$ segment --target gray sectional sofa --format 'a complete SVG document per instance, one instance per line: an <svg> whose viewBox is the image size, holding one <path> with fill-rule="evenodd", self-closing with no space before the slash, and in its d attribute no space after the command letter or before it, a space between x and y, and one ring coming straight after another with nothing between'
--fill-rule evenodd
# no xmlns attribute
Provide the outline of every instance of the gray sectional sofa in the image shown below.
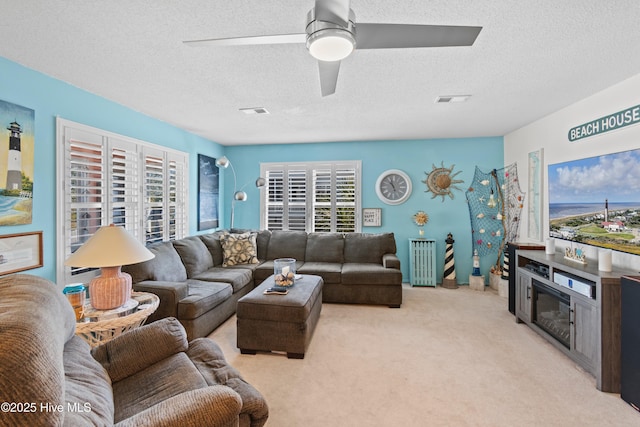
<svg viewBox="0 0 640 427"><path fill-rule="evenodd" d="M125 266L121 269L132 275L134 290L155 293L160 297L160 305L149 321L175 316L185 327L189 340L207 335L235 313L238 299L250 292L254 287L273 274L273 260L279 258L296 258L297 273L319 275L324 279L323 302L337 303L376 304L400 307L402 300L402 276L393 233L370 234L366 233L308 233L301 231L267 231L234 230L216 232L158 244L148 247L157 256L143 263ZM239 248L242 256L238 257L232 252Z"/></svg>

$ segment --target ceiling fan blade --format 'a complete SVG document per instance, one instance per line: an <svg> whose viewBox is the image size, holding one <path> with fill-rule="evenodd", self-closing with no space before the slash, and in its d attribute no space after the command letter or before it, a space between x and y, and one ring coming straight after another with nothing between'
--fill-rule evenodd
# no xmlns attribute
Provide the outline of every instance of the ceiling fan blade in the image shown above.
<svg viewBox="0 0 640 427"><path fill-rule="evenodd" d="M370 23L357 23L356 28L356 49L403 48L438 47L461 46L472 46L482 28L478 26L451 26L429 25L384 24Z"/></svg>
<svg viewBox="0 0 640 427"><path fill-rule="evenodd" d="M331 22L339 25L346 26L349 18L350 2L349 0L315 0L315 16L316 20Z"/></svg>
<svg viewBox="0 0 640 427"><path fill-rule="evenodd" d="M279 44L283 44L306 43L307 33L301 34L288 34L276 35L254 36L227 38L209 39L184 41L183 43L192 46L225 46L248 45Z"/></svg>
<svg viewBox="0 0 640 427"><path fill-rule="evenodd" d="M340 61L318 61L319 67L320 82L322 95L324 97L335 93L338 76L340 65Z"/></svg>

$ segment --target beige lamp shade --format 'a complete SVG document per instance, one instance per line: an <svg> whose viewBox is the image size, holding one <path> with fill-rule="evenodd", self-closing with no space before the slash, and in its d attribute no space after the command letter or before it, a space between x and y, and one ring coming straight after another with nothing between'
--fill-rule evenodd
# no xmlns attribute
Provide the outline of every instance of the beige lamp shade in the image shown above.
<svg viewBox="0 0 640 427"><path fill-rule="evenodd" d="M76 267L109 267L127 265L145 261L154 258L155 255L151 252L134 237L122 227L113 225L102 227L65 261L65 265Z"/></svg>
<svg viewBox="0 0 640 427"><path fill-rule="evenodd" d="M92 279L89 285L89 293L91 304L96 310L110 310L121 306L131 298L132 280L130 275L121 271L121 266L146 261L156 256L145 247L122 227L111 225L106 227L102 227L65 261L65 265L77 267L101 267L101 275Z"/></svg>

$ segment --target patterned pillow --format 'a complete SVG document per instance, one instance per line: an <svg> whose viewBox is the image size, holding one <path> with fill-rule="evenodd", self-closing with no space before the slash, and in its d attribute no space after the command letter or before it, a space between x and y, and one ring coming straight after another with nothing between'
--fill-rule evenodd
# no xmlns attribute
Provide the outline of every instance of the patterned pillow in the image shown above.
<svg viewBox="0 0 640 427"><path fill-rule="evenodd" d="M257 254L256 233L251 233L250 232L238 234L226 233L220 237L220 240L223 251L223 267L244 264L257 264L258 262Z"/></svg>

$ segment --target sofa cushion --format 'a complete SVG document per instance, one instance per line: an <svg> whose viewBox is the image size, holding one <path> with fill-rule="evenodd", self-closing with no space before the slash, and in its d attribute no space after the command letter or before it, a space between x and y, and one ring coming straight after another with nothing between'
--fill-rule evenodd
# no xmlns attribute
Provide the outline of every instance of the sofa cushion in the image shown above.
<svg viewBox="0 0 640 427"><path fill-rule="evenodd" d="M324 284L341 284L341 279L342 263L316 262L310 262L306 261L297 271L297 273L321 276L323 278Z"/></svg>
<svg viewBox="0 0 640 427"><path fill-rule="evenodd" d="M382 264L383 255L387 253L396 253L396 245L393 233L368 234L369 233L345 233L344 263L371 263Z"/></svg>
<svg viewBox="0 0 640 427"><path fill-rule="evenodd" d="M65 395L66 407L74 410L65 410L65 425L111 425L114 417L114 406L111 385L111 381L102 365L90 355L90 347L81 337L75 336L65 344L63 355L65 379Z"/></svg>
<svg viewBox="0 0 640 427"><path fill-rule="evenodd" d="M188 277L192 277L203 271L213 267L213 260L210 252L202 240L197 235L173 241L174 247L178 253L185 267Z"/></svg>
<svg viewBox="0 0 640 427"><path fill-rule="evenodd" d="M267 254L267 259L271 260L279 258L293 258L300 261L304 261L306 248L307 234L305 231L287 231L277 230L272 232L269 242Z"/></svg>
<svg viewBox="0 0 640 427"><path fill-rule="evenodd" d="M159 403L169 398L185 392L207 386L206 382L185 353L177 353L133 375L113 384L113 392L115 407L115 424Z"/></svg>
<svg viewBox="0 0 640 427"><path fill-rule="evenodd" d="M261 230L257 232L257 239L256 237L257 245L257 255L259 260L264 260L268 259L267 256L268 250L268 246L272 232L269 230Z"/></svg>
<svg viewBox="0 0 640 427"><path fill-rule="evenodd" d="M253 273L254 284L257 285L263 281L270 276L274 274L274 265L273 261L265 261L257 266ZM296 271L297 271L299 266L297 266Z"/></svg>
<svg viewBox="0 0 640 427"><path fill-rule="evenodd" d="M131 330L99 345L91 350L92 356L104 367L112 382L115 383L137 373L174 354L185 351L188 347L187 335L184 328L176 318L170 317Z"/></svg>
<svg viewBox="0 0 640 427"><path fill-rule="evenodd" d="M250 425L261 426L265 424L269 414L268 407L265 400L260 393L251 384L247 383L236 369L225 361L224 354L216 342L207 338L198 338L190 342L187 353L189 357L204 378L208 385L212 385L221 384L230 387L242 396L243 406L243 412L239 415L251 417L246 424L241 421L240 425Z"/></svg>
<svg viewBox="0 0 640 427"><path fill-rule="evenodd" d="M344 235L341 233L308 233L307 242L304 261L307 262L318 262L341 263L343 262L344 244Z"/></svg>
<svg viewBox="0 0 640 427"><path fill-rule="evenodd" d="M177 317L177 302L188 295L188 286L186 282L172 282L160 281L147 280L133 284L133 290L139 292L150 292L155 294L161 299L157 310L148 317L147 323L167 317Z"/></svg>
<svg viewBox="0 0 640 427"><path fill-rule="evenodd" d="M248 233L234 234L230 233L222 235L220 239L223 251L223 259L222 266L224 267L242 264L258 264L257 252L256 233Z"/></svg>
<svg viewBox="0 0 640 427"><path fill-rule="evenodd" d="M178 302L178 317L181 319L194 319L209 311L228 299L232 294L232 288L229 283L215 282L207 282L191 280L189 282L188 291L189 295Z"/></svg>
<svg viewBox="0 0 640 427"><path fill-rule="evenodd" d="M385 268L381 264L373 263L343 263L341 280L343 285L375 285L398 286L402 284L402 274L400 270L396 269Z"/></svg>
<svg viewBox="0 0 640 427"><path fill-rule="evenodd" d="M141 263L123 266L121 270L131 274L133 283L149 280L181 282L187 280L187 273L184 265L172 242L163 242L147 247L156 256L152 259Z"/></svg>
<svg viewBox="0 0 640 427"><path fill-rule="evenodd" d="M207 234L199 235L200 238L205 244L209 250L212 257L213 265L218 266L222 264L223 260L223 252L220 240L220 237L225 233L221 231L218 231L213 233Z"/></svg>
<svg viewBox="0 0 640 427"><path fill-rule="evenodd" d="M233 294L248 285L252 284L252 270L240 267L236 268L224 267L214 267L192 278L196 280L212 282L221 282L231 284L233 288Z"/></svg>

